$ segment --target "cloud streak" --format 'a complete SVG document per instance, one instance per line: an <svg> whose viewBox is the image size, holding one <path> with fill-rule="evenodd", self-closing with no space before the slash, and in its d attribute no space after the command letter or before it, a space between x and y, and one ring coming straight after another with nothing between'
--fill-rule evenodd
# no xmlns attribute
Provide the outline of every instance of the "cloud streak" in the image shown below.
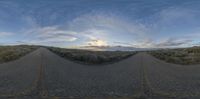
<svg viewBox="0 0 200 99"><path fill-rule="evenodd" d="M7 37L13 35L13 33L9 32L0 32L0 37Z"/></svg>
<svg viewBox="0 0 200 99"><path fill-rule="evenodd" d="M76 41L78 38L76 36L76 32L65 30L59 29L59 27L57 26L51 26L47 27L40 27L28 30L29 31L24 31L23 37L26 39L22 40L19 40L18 43L33 44L49 45L54 46L52 45L58 44L72 42Z"/></svg>
<svg viewBox="0 0 200 99"><path fill-rule="evenodd" d="M169 39L159 42L161 43L155 44L155 47L178 47L189 44L193 41L192 40L184 39L186 40L182 39L184 40L170 38Z"/></svg>

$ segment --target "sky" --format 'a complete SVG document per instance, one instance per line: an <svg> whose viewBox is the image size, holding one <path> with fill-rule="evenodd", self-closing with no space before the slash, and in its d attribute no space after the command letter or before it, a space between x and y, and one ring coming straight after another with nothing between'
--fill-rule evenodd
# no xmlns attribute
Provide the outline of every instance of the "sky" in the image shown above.
<svg viewBox="0 0 200 99"><path fill-rule="evenodd" d="M200 0L0 0L0 45L8 45L29 44L62 47L94 46L128 46L140 48L160 48L183 47L200 46Z"/></svg>

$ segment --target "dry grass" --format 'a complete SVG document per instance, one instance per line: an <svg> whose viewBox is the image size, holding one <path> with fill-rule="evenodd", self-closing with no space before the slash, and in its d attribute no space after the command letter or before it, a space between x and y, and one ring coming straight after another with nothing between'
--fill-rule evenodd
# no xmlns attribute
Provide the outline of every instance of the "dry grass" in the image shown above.
<svg viewBox="0 0 200 99"><path fill-rule="evenodd" d="M193 47L189 48L185 48L175 49L170 49L160 50L148 52L151 54L157 58L158 58L167 62L178 64L187 65L200 64L200 47Z"/></svg>
<svg viewBox="0 0 200 99"><path fill-rule="evenodd" d="M18 46L0 46L0 63L2 63L10 61L15 60L27 54L28 53L29 53L38 48L39 47L34 46L20 45Z"/></svg>

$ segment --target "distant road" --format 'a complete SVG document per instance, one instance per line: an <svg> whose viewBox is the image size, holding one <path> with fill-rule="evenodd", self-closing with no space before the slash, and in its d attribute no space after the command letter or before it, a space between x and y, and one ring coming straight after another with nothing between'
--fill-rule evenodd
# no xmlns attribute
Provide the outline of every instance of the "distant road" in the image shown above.
<svg viewBox="0 0 200 99"><path fill-rule="evenodd" d="M116 63L107 65L99 66L90 66L78 64L67 60L60 57L55 54L44 48L39 48L39 49L23 57L18 60L8 63L0 64L0 98L25 98L23 99L32 98L98 98L114 98L128 98L159 99L184 98L195 99L200 98L200 65L192 66L184 66L166 63L151 56L145 53L139 53L129 58Z"/></svg>

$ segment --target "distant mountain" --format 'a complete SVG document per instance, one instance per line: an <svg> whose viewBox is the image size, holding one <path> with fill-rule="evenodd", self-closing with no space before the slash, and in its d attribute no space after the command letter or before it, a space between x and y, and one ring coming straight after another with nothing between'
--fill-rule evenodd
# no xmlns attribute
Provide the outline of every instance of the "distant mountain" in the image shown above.
<svg viewBox="0 0 200 99"><path fill-rule="evenodd" d="M76 48L79 49L90 50L99 51L139 51L148 50L145 48L138 48L127 46L83 46Z"/></svg>

